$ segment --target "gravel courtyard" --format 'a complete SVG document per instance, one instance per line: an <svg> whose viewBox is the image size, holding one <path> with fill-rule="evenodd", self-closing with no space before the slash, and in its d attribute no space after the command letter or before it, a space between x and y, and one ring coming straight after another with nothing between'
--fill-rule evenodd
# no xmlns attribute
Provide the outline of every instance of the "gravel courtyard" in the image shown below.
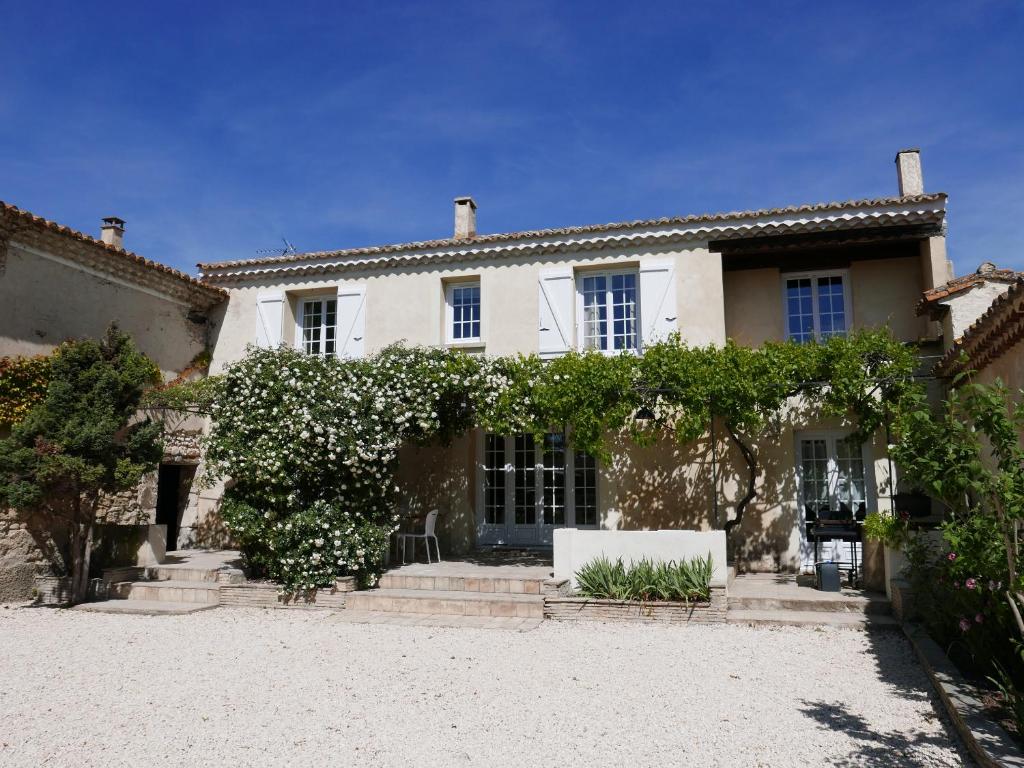
<svg viewBox="0 0 1024 768"><path fill-rule="evenodd" d="M119 616L44 609L0 608L0 766L264 766L268 765L441 766L849 766L951 766L965 763L949 725L936 712L926 678L900 635L837 630L755 629L735 626L677 627L546 623L529 633L492 629L405 627L343 623L330 613L221 608L188 616Z"/></svg>

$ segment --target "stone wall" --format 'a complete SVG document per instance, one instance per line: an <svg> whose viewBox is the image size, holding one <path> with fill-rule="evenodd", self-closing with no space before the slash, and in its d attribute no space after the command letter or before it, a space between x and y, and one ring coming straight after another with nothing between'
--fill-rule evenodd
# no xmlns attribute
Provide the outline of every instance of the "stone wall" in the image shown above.
<svg viewBox="0 0 1024 768"><path fill-rule="evenodd" d="M40 575L64 570L64 564L61 552L65 538L62 532L49 531L40 517L22 514L8 508L0 508L0 603L26 600L32 596L35 578Z"/></svg>
<svg viewBox="0 0 1024 768"><path fill-rule="evenodd" d="M678 623L722 623L726 622L727 600L725 588L713 588L710 602L702 603L619 601L577 597L545 597L544 618L558 620L624 621L637 622Z"/></svg>

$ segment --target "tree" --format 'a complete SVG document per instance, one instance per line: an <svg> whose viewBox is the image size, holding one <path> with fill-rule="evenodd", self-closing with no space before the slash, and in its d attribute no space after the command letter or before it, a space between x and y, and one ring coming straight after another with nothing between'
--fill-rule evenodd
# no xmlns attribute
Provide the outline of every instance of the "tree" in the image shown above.
<svg viewBox="0 0 1024 768"><path fill-rule="evenodd" d="M162 454L160 423L135 418L144 388L160 381L159 368L136 349L130 338L111 325L102 341L89 340L65 342L53 354L45 394L0 443L0 502L18 510L42 514L50 530L67 529L73 602L80 602L86 598L92 537L97 504L102 494L126 490L137 484L144 473L157 467Z"/></svg>

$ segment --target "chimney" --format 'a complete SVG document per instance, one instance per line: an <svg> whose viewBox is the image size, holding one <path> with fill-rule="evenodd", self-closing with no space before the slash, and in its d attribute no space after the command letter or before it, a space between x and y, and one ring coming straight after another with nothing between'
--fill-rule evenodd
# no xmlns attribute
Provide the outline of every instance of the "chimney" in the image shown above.
<svg viewBox="0 0 1024 768"><path fill-rule="evenodd" d="M919 148L911 148L898 151L896 155L896 161L898 175L899 193L901 197L919 195L924 194L924 188Z"/></svg>
<svg viewBox="0 0 1024 768"><path fill-rule="evenodd" d="M115 216L110 216L102 219L101 232L101 241L106 244L123 250L123 238L125 221Z"/></svg>
<svg viewBox="0 0 1024 768"><path fill-rule="evenodd" d="M476 233L476 204L472 197L465 196L454 198L455 218L454 239L466 239L475 237Z"/></svg>

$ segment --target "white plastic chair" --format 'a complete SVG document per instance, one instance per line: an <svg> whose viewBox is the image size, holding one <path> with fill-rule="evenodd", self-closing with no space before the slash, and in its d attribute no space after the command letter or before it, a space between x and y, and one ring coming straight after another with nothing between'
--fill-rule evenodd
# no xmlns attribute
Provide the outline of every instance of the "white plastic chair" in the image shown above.
<svg viewBox="0 0 1024 768"><path fill-rule="evenodd" d="M398 533L398 540L401 546L403 566L406 562L406 549L405 544L407 539L412 539L413 545L413 557L415 561L415 542L418 538L423 540L426 548L428 565L431 563L431 556L429 542L432 538L437 554L437 561L442 562L438 541L435 532L436 522L439 514L439 510L433 509L427 514L425 519L424 530L422 533Z"/></svg>

